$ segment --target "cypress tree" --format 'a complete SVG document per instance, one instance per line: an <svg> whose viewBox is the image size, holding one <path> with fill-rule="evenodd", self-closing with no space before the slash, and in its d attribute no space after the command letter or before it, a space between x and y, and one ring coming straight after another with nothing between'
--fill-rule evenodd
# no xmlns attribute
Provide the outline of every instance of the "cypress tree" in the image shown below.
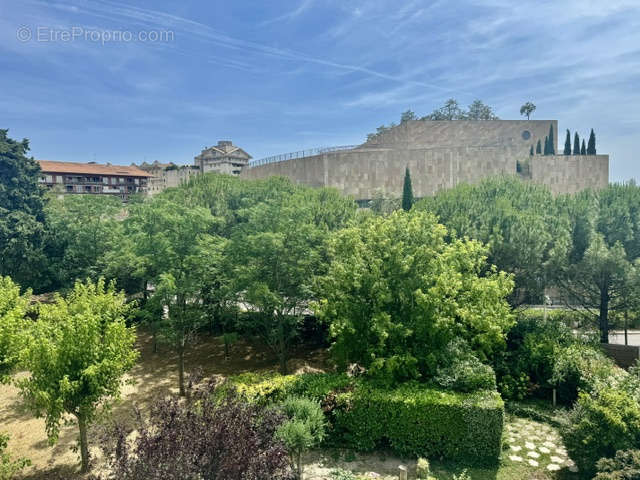
<svg viewBox="0 0 640 480"><path fill-rule="evenodd" d="M580 153L580 143L579 136L577 132L575 132L574 138L573 155L579 155Z"/></svg>
<svg viewBox="0 0 640 480"><path fill-rule="evenodd" d="M593 129L591 129L590 135L586 152L589 155L596 155L596 141L595 134Z"/></svg>
<svg viewBox="0 0 640 480"><path fill-rule="evenodd" d="M564 149L564 155L571 155L571 138L569 129L567 129L565 142Z"/></svg>
<svg viewBox="0 0 640 480"><path fill-rule="evenodd" d="M582 155L586 155L587 154L586 150L586 146L585 141L583 138L580 154Z"/></svg>
<svg viewBox="0 0 640 480"><path fill-rule="evenodd" d="M543 154L546 155L544 156L549 155L549 139L547 135L545 138L544 145L544 149Z"/></svg>
<svg viewBox="0 0 640 480"><path fill-rule="evenodd" d="M541 140L539 138L536 147L536 154L541 154L542 152Z"/></svg>
<svg viewBox="0 0 640 480"><path fill-rule="evenodd" d="M531 145L530 150L530 156L534 156L534 147L535 146Z"/></svg>
<svg viewBox="0 0 640 480"><path fill-rule="evenodd" d="M549 136L549 155L555 155L555 140L554 135L553 126L551 123L550 127Z"/></svg>
<svg viewBox="0 0 640 480"><path fill-rule="evenodd" d="M407 211L411 210L413 203L413 199L412 186L409 168L407 166L406 168L404 180L402 202L402 206L403 210Z"/></svg>

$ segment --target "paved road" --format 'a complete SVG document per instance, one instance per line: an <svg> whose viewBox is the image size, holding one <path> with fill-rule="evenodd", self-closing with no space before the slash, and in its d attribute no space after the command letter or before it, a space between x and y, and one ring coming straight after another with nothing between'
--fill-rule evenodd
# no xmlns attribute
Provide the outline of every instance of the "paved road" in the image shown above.
<svg viewBox="0 0 640 480"><path fill-rule="evenodd" d="M624 331L610 331L609 336L609 342L613 344L620 344L624 345ZM640 346L640 330L628 330L628 345Z"/></svg>

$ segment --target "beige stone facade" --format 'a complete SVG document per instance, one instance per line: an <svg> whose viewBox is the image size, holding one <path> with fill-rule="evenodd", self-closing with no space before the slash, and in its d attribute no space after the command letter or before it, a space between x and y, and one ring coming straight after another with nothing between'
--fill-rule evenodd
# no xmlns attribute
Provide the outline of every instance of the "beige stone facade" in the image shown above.
<svg viewBox="0 0 640 480"><path fill-rule="evenodd" d="M194 164L202 173L215 172L228 174L236 176L240 174L241 170L248 165L249 161L252 157L241 148L233 145L232 141L219 141L217 145L205 148L200 154L194 158Z"/></svg>
<svg viewBox="0 0 640 480"><path fill-rule="evenodd" d="M519 175L525 179L546 185L555 193L571 193L587 188L602 188L608 184L608 155L589 156L539 155L530 156L530 148L540 139L542 144L552 126L557 145L557 121L553 120L519 121L412 121L404 123L354 149L331 152L299 158L256 165L242 171L242 178L264 178L275 175L284 176L299 184L334 187L358 200L369 200L378 192L388 197L401 196L405 168L410 167L414 196L423 197L462 183L473 183L487 177L499 175Z"/></svg>

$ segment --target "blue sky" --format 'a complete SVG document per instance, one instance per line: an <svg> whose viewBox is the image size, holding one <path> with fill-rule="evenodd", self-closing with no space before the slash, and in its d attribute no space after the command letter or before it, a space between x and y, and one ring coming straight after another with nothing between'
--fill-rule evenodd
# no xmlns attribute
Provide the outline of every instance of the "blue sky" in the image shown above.
<svg viewBox="0 0 640 480"><path fill-rule="evenodd" d="M318 0L262 1L256 0L196 1L0 0L0 128L9 128L12 138L30 137L33 155L39 159L123 163L159 160L190 163L203 147L229 138L256 158L313 147L359 143L380 124L397 121L400 113L409 108L422 115L430 112L452 96L466 106L478 97L492 106L501 118L518 119L520 105L529 99L537 105L536 119L558 119L562 133L567 128L586 136L592 126L598 137L598 152L611 154L611 180L640 178L640 8L638 0L571 0L539 1L487 0L464 1Z"/></svg>

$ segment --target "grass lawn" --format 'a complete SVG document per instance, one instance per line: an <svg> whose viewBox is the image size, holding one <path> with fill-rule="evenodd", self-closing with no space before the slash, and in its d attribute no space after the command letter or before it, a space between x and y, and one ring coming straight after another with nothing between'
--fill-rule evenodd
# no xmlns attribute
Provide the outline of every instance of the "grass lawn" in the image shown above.
<svg viewBox="0 0 640 480"><path fill-rule="evenodd" d="M7 431L11 436L9 448L13 455L29 457L33 464L20 478L32 480L71 480L83 478L78 472L78 455L72 451L77 435L76 424L62 426L59 442L52 447L47 441L43 420L35 418L20 408L20 401L16 387L0 384L0 431ZM568 469L566 453L554 428L543 423L508 415L505 431L505 448L499 465L490 469L468 468L472 480L551 479L566 479L577 478ZM164 349L155 355L152 351L151 336L140 331L138 343L141 354L140 360L129 376L136 383L124 386L122 399L116 404L112 413L118 421L128 421L134 404L146 409L154 400L177 392L176 356ZM271 354L262 347L240 342L234 346L230 360L224 360L224 348L220 340L206 337L186 355L186 370L201 368L205 376L224 376L251 371L275 370L278 364ZM329 479L331 471L340 468L373 478L398 479L398 466L405 465L409 468L409 478L415 478L415 460L401 459L386 453L357 454L349 451L328 450L309 453L305 459L307 480ZM289 365L293 372L321 370L326 366L326 356L324 351L302 351L294 355ZM440 479L450 479L465 467L464 461L444 463L431 458L433 473ZM95 444L92 452L98 454Z"/></svg>

